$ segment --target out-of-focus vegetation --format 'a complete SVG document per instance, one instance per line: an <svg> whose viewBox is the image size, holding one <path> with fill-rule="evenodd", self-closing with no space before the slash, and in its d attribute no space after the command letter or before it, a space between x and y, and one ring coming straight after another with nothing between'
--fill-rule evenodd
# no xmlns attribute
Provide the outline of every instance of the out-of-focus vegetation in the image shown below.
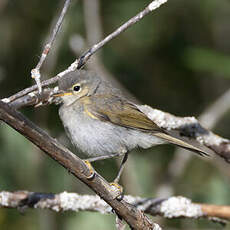
<svg viewBox="0 0 230 230"><path fill-rule="evenodd" d="M142 102L171 113L182 116L191 115L199 116L214 101L230 87L230 2L226 0L192 0L175 0L170 1L108 44L100 51L102 62L111 73ZM30 70L37 64L43 43L49 31L50 25L55 15L61 8L63 1L13 0L0 0L0 98L6 97L32 84L30 77ZM6 125L1 123L0 130L0 190L25 190L56 193L64 191L83 193L92 193L86 187L55 162L49 158L24 138ZM197 202L205 202L225 205L230 204L230 166L221 161L204 160L198 157L194 156L180 177L173 185L174 194L186 196ZM0 209L0 229L10 230L20 228L25 230L68 229L115 229L113 216L90 213L55 213L42 210L28 210L23 216L16 210ZM155 197L161 183L167 181L166 174L168 166L173 158L174 148L170 146L161 146L147 151L136 151L130 157L128 164L129 171L123 178L123 186L129 194L147 197ZM42 70L45 77L50 77L67 67L74 60L75 56L69 45L70 38L76 33L86 38L82 1L73 1L67 14L57 52L53 49L47 63ZM100 14L105 36L146 6L151 1L143 0L102 0ZM67 145L65 135L57 113L58 108L53 105L45 108L27 108L21 111L32 120ZM169 229L220 229L221 225L205 220L165 220L157 217L157 222ZM94 164L98 171L109 180L113 180L118 167L113 159ZM220 135L230 139L230 116L228 112L216 125L214 130Z"/></svg>

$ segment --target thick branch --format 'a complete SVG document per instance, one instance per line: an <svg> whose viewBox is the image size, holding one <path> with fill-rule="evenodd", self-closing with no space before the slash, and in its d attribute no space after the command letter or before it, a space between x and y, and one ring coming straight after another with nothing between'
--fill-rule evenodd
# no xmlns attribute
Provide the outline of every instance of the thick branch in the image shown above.
<svg viewBox="0 0 230 230"><path fill-rule="evenodd" d="M27 207L34 208L49 209L57 212L64 211L92 211L99 212L103 214L108 213L112 213L111 207L97 196L93 195L81 195L74 193L63 192L63 193L57 194L35 193L26 191L8 192L3 190L0 194L0 207L11 208L23 208ZM230 220L230 206L203 204L194 203L189 199L181 196L166 198L168 199L159 199L135 197L128 195L123 197L125 201L133 205L142 211L153 216L160 215L170 219L182 217L187 218L218 218Z"/></svg>
<svg viewBox="0 0 230 230"><path fill-rule="evenodd" d="M115 198L118 194L116 189L114 190L100 175L95 172L94 178L91 178L91 173L89 169L83 161L59 143L21 114L3 102L0 101L0 120L5 122L16 130L23 135L42 150L48 155L52 158L58 162L75 176L87 185L94 191L112 207L118 215L122 217L133 229L153 229L154 225L149 220L143 213L139 211L133 206L129 204L123 200L119 201Z"/></svg>

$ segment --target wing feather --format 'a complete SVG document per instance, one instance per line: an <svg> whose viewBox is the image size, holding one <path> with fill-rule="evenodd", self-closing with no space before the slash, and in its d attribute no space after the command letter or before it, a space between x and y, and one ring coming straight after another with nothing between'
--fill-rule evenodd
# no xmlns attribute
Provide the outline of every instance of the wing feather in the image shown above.
<svg viewBox="0 0 230 230"><path fill-rule="evenodd" d="M133 104L127 101L115 96L112 97L108 96L103 96L103 100L99 96L95 96L91 99L92 103L88 108L89 111L100 120L112 122L114 124L128 128L141 130L142 131L152 131L159 132L159 131L163 132L163 130L156 124L151 120Z"/></svg>

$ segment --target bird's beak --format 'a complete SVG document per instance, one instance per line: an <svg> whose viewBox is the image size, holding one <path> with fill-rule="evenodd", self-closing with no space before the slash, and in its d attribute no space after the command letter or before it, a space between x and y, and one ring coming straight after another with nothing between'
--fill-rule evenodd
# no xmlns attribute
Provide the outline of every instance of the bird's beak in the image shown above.
<svg viewBox="0 0 230 230"><path fill-rule="evenodd" d="M65 91L61 90L59 91L52 96L55 97L61 97L65 96L72 95L72 91Z"/></svg>

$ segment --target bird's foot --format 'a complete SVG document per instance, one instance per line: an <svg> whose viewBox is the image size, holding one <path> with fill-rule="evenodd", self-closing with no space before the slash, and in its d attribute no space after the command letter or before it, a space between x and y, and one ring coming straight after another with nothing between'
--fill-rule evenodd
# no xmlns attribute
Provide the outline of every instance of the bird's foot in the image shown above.
<svg viewBox="0 0 230 230"><path fill-rule="evenodd" d="M123 187L117 183L115 182L111 182L110 185L113 191L117 192L113 194L116 194L114 195L114 199L121 200L123 199Z"/></svg>
<svg viewBox="0 0 230 230"><path fill-rule="evenodd" d="M95 172L91 164L88 160L84 160L84 162L88 169L90 173L89 177L88 175L87 178L89 180L90 180L94 178L95 174Z"/></svg>

